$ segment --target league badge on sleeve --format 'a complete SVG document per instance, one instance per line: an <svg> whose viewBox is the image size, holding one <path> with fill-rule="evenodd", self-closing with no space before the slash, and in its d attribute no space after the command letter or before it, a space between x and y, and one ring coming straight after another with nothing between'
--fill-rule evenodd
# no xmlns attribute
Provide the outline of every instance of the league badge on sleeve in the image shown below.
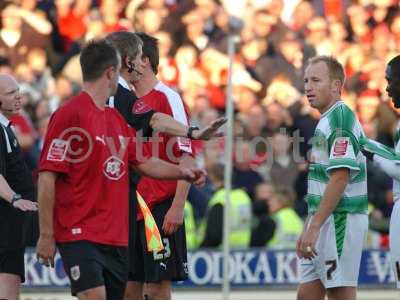
<svg viewBox="0 0 400 300"><path fill-rule="evenodd" d="M69 144L68 141L67 141L60 139L53 139L49 148L47 156L47 160L50 161L64 161L67 153Z"/></svg>
<svg viewBox="0 0 400 300"><path fill-rule="evenodd" d="M338 157L345 156L347 152L347 149L349 145L349 138L347 137L340 137L336 139L334 143L333 155L334 157Z"/></svg>

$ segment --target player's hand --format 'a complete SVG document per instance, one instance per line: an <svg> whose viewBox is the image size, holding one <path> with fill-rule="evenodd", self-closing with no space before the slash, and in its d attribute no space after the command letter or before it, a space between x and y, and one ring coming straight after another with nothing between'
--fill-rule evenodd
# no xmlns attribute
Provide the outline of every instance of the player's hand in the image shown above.
<svg viewBox="0 0 400 300"><path fill-rule="evenodd" d="M224 124L226 123L227 119L223 117L222 117L215 120L208 126L202 129L193 131L192 135L195 140L208 140L212 138L215 138L224 136L224 132L218 132L219 128Z"/></svg>
<svg viewBox="0 0 400 300"><path fill-rule="evenodd" d="M300 253L299 257L305 258L307 259L311 259L317 256L318 254L315 247L320 232L320 228L317 227L312 224L303 232L298 248L298 250Z"/></svg>
<svg viewBox="0 0 400 300"><path fill-rule="evenodd" d="M30 200L29 200L22 199L18 200L13 203L13 207L19 209L23 211L37 211L38 209L37 203L35 202L30 201Z"/></svg>
<svg viewBox="0 0 400 300"><path fill-rule="evenodd" d="M164 232L168 235L172 234L177 231L179 227L183 224L184 220L184 209L172 204L172 205L167 212L164 218L164 220L162 228Z"/></svg>
<svg viewBox="0 0 400 300"><path fill-rule="evenodd" d="M37 245L37 257L38 261L48 267L50 267L48 266L54 267L54 259L56 251L56 249L54 237L40 235Z"/></svg>
<svg viewBox="0 0 400 300"><path fill-rule="evenodd" d="M207 174L205 170L204 169L196 168L181 168L182 177L184 178L181 178L190 182L196 186L200 187L204 185L206 181L206 176Z"/></svg>

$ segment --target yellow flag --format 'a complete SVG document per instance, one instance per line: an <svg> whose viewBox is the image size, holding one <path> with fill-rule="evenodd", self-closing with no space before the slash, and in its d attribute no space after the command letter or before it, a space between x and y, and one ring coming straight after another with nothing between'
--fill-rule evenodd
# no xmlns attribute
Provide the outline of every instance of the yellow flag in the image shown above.
<svg viewBox="0 0 400 300"><path fill-rule="evenodd" d="M138 203L144 218L145 230L146 239L147 243L147 250L150 252L156 251L157 252L163 250L164 248L158 228L153 216L152 215L150 209L149 209L141 195L137 192L137 195Z"/></svg>

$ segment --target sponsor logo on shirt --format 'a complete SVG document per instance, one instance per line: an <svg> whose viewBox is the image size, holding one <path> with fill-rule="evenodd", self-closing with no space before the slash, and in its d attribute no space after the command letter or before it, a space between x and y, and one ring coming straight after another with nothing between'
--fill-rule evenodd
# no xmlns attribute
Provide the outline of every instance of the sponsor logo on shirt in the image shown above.
<svg viewBox="0 0 400 300"><path fill-rule="evenodd" d="M50 161L64 161L68 148L69 144L68 141L67 141L60 139L53 139L49 148L49 150L47 156L47 160Z"/></svg>
<svg viewBox="0 0 400 300"><path fill-rule="evenodd" d="M124 162L119 159L119 158L115 156L111 156L104 162L103 167L103 172L105 176L111 180L119 180L125 173L125 166Z"/></svg>
<svg viewBox="0 0 400 300"><path fill-rule="evenodd" d="M334 145L333 156L337 157L338 156L342 156L346 155L347 151L347 148L349 144L349 138L345 137L341 137L343 138L337 138Z"/></svg>
<svg viewBox="0 0 400 300"><path fill-rule="evenodd" d="M143 114L148 112L151 111L151 107L146 104L143 100L139 99L134 103L132 110L133 113L136 114Z"/></svg>
<svg viewBox="0 0 400 300"><path fill-rule="evenodd" d="M82 229L80 228L72 228L71 232L72 232L73 235L81 234L82 233Z"/></svg>
<svg viewBox="0 0 400 300"><path fill-rule="evenodd" d="M104 145L106 145L106 143L104 139L104 135L102 136L101 137L96 135L95 137L96 141L99 141L100 142Z"/></svg>

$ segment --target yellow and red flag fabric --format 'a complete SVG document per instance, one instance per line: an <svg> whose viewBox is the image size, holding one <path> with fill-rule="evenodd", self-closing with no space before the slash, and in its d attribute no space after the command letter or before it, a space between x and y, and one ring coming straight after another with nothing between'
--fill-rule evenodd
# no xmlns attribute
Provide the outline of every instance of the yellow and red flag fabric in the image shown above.
<svg viewBox="0 0 400 300"><path fill-rule="evenodd" d="M150 253L154 251L158 252L164 249L164 248L160 234L159 230L153 216L152 215L150 210L146 204L142 196L137 192L137 198L139 206L144 217L145 230L145 234L147 243L147 249Z"/></svg>

